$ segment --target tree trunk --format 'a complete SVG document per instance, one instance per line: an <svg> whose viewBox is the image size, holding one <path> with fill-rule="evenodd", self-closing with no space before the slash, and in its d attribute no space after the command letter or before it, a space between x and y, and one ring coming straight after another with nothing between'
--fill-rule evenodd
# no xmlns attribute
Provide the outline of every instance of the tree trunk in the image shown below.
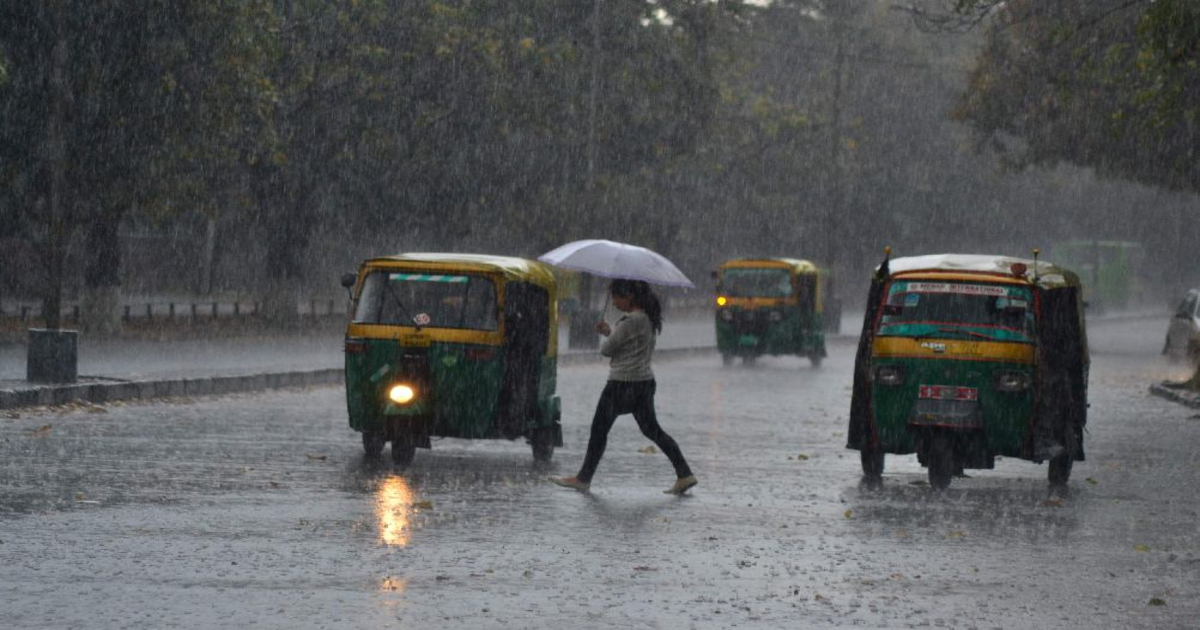
<svg viewBox="0 0 1200 630"><path fill-rule="evenodd" d="M81 327L84 331L111 334L121 331L121 298L120 287L121 243L118 236L118 228L123 211L115 210L103 212L101 217L92 222L88 234L87 245L88 259L84 274L84 290L81 296Z"/></svg>
<svg viewBox="0 0 1200 630"><path fill-rule="evenodd" d="M47 197L48 201L47 214L48 229L45 255L48 272L48 280L44 293L42 313L45 327L49 329L60 329L60 319L66 250L73 230L70 218L71 200L66 199L67 117L71 97L66 74L69 54L62 14L64 7L57 3L52 9L56 35L51 57L49 109L44 150L44 156L49 173Z"/></svg>
<svg viewBox="0 0 1200 630"><path fill-rule="evenodd" d="M286 194L281 184L282 176L276 168L260 167L255 170L255 187L262 232L265 239L267 284L262 303L262 313L270 323L286 327L296 327L300 320L298 308L303 257L307 249L312 212L305 202L309 195L297 193ZM296 203L295 199L305 200Z"/></svg>

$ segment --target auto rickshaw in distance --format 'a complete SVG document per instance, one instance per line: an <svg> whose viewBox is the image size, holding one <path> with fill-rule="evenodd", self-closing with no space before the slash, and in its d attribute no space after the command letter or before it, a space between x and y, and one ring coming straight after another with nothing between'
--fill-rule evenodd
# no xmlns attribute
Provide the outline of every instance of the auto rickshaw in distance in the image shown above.
<svg viewBox="0 0 1200 630"><path fill-rule="evenodd" d="M365 260L356 273L344 274L342 284L350 290L353 303L345 337L345 380L350 428L360 432L367 457L378 457L389 440L394 463L408 466L418 448L430 448L430 437L527 439L535 460L549 461L556 446L561 446L561 402L556 394L557 342L556 283L548 265L518 258L464 254L410 253Z"/></svg>
<svg viewBox="0 0 1200 630"><path fill-rule="evenodd" d="M764 354L775 355L793 354L809 358L814 366L818 366L826 355L822 274L816 265L806 260L786 258L762 258L758 259L735 259L724 262L714 274L716 281L716 333L718 349L726 366L739 356L746 363L751 363Z"/></svg>
<svg viewBox="0 0 1200 630"><path fill-rule="evenodd" d="M865 483L877 485L884 469L884 455L916 453L934 489L943 489L964 469L992 469L997 455L1048 464L1051 487L1067 484L1074 461L1083 461L1089 363L1080 282L1074 273L1036 259L1031 260L983 255L932 255L884 260L873 277L856 359L847 446L860 451Z"/></svg>

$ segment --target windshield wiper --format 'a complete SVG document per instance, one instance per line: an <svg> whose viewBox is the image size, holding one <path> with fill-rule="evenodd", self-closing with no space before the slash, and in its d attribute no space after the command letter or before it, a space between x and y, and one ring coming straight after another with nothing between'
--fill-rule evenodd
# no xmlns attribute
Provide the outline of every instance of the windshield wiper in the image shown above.
<svg viewBox="0 0 1200 630"><path fill-rule="evenodd" d="M996 338L986 334L975 331L955 328L938 328L938 332L959 333L990 340L995 340Z"/></svg>
<svg viewBox="0 0 1200 630"><path fill-rule="evenodd" d="M393 286L389 283L384 286L386 286L389 294L400 309L402 313L415 327L417 332L420 332L421 326L408 311L402 301L396 293Z"/></svg>
<svg viewBox="0 0 1200 630"><path fill-rule="evenodd" d="M926 332L912 337L918 341L935 337L935 333L956 333L968 335L990 340L996 340L996 338L986 334L970 330L944 327L939 327L934 331ZM892 336L890 335L882 335L885 336Z"/></svg>

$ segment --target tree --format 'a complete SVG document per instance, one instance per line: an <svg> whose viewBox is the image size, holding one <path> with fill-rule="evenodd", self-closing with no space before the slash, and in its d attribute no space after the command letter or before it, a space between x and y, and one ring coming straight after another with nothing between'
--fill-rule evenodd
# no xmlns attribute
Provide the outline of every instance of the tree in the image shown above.
<svg viewBox="0 0 1200 630"><path fill-rule="evenodd" d="M99 302L111 313L116 308L111 295L119 281L120 250L115 228L132 207L171 206L171 198L187 187L181 165L204 153L203 144L184 142L180 132L200 105L180 84L190 79L197 90L212 77L242 79L212 71L211 60L240 54L238 22L253 13L253 4L226 0L181 3L159 0L150 2L122 1L79 4L53 0L45 2L11 2L0 5L0 52L5 80L0 82L0 154L5 194L0 202L14 219L18 232L39 246L45 270L43 313L47 327L59 327L67 250L79 229L87 231L85 286L111 294ZM218 34L202 52L188 47L193 31Z"/></svg>

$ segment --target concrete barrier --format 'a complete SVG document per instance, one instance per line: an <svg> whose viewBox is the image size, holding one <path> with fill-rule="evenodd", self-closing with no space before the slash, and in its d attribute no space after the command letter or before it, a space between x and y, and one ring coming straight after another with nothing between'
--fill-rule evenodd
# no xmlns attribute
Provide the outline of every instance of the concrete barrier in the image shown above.
<svg viewBox="0 0 1200 630"><path fill-rule="evenodd" d="M245 392L269 389L342 384L344 370L337 368L305 371L205 377L190 379L170 379L115 382L81 383L69 385L42 385L0 390L0 409L13 409L25 407L61 405L79 401L98 403L149 398L195 396Z"/></svg>

